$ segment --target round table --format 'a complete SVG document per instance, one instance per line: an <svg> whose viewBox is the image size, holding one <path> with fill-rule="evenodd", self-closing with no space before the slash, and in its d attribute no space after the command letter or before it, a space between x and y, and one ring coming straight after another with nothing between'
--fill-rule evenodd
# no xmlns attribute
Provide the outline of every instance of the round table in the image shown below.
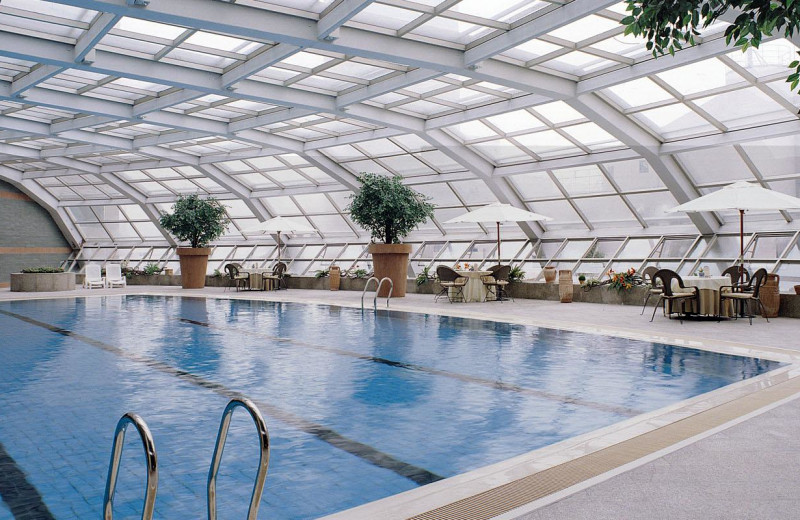
<svg viewBox="0 0 800 520"><path fill-rule="evenodd" d="M731 301L726 301L725 305L721 309L719 295L722 287L731 285L731 279L727 276L686 276L682 278L685 287L697 287L698 291L698 302L692 302L692 307L690 311L695 314L717 316L731 316L733 313L733 306ZM673 291L679 290L676 280L673 280Z"/></svg>
<svg viewBox="0 0 800 520"><path fill-rule="evenodd" d="M484 285L481 277L484 276L491 275L491 271L478 271L460 270L456 272L460 275L459 276L467 278L467 282L463 290L464 302L483 302L487 295L488 291Z"/></svg>

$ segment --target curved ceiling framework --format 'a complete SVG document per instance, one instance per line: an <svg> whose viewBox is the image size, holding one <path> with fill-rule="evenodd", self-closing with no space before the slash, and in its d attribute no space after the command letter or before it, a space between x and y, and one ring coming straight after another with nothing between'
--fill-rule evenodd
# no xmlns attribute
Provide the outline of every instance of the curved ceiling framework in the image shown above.
<svg viewBox="0 0 800 520"><path fill-rule="evenodd" d="M443 224L449 219L481 204L502 201L553 217L552 222L511 226L504 236L524 240L623 236L704 235L734 231L735 214L665 214L665 210L736 180L748 180L796 196L800 194L798 97L784 81L797 46L778 37L744 53L724 46L725 22L709 28L694 47L654 60L641 40L623 34L624 4L597 0L332 0L2 0L0 7L0 178L16 185L48 208L72 243L176 245L156 222L179 194L202 193L223 199L234 222L222 243L248 243L240 230L276 215L297 217L316 227L319 235L303 243L365 243L370 237L350 221L345 210L359 172L399 174L439 205L434 219L413 234L415 241L488 239L492 230L477 224ZM760 230L797 234L796 214L775 212L752 216Z"/></svg>

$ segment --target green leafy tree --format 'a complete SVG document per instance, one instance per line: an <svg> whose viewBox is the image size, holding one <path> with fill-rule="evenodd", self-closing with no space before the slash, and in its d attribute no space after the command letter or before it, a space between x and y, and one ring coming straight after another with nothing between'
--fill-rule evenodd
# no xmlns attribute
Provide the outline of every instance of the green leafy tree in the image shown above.
<svg viewBox="0 0 800 520"><path fill-rule="evenodd" d="M397 243L417 226L433 216L435 206L428 202L429 198L413 190L402 183L402 177L398 175L391 177L368 173L364 173L357 177L361 184L361 189L351 197L351 203L348 208L352 220L370 232L373 239L382 241L387 244Z"/></svg>
<svg viewBox="0 0 800 520"><path fill-rule="evenodd" d="M733 44L744 51L751 47L758 48L764 36L772 36L776 30L789 39L800 28L800 1L790 0L627 0L629 15L620 22L626 26L625 33L647 38L646 48L652 51L654 57L668 53L672 55L685 44L694 45L700 29L706 28L728 12L734 19L724 33L727 45ZM796 71L786 78L793 90L797 88L800 78L800 61L794 61L788 66Z"/></svg>
<svg viewBox="0 0 800 520"><path fill-rule="evenodd" d="M206 247L209 243L222 235L230 221L225 212L225 206L213 197L202 199L195 194L180 197L173 206L173 214L161 214L160 225L181 241L188 241L192 248Z"/></svg>

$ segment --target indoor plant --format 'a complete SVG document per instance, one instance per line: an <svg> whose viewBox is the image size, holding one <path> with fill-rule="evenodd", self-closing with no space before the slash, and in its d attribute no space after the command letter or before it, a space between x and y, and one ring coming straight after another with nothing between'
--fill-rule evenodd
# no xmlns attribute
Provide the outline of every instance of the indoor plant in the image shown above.
<svg viewBox="0 0 800 520"><path fill-rule="evenodd" d="M383 242L370 244L369 251L372 255L374 264L374 273L377 278L389 277L393 283L392 296L401 297L405 295L408 266L408 259L411 249L411 245L401 244L399 240L433 215L435 205L428 202L428 198L404 185L400 175L390 177L367 173L363 173L357 177L361 184L361 189L351 197L349 208L351 220L370 232L373 240ZM388 295L389 288L385 285L380 296Z"/></svg>
<svg viewBox="0 0 800 520"><path fill-rule="evenodd" d="M160 221L161 226L175 236L178 240L189 242L190 247L178 247L176 251L180 258L181 272L181 282L184 289L204 287L208 259L211 249L207 247L209 243L222 235L227 225L230 221L225 212L225 207L217 200L211 197L204 199L194 195L180 196L174 205L172 214L162 214Z"/></svg>

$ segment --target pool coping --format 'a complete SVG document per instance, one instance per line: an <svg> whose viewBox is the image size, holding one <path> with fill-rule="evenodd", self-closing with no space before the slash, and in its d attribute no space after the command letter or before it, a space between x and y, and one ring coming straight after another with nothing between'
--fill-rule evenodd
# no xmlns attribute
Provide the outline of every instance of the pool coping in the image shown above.
<svg viewBox="0 0 800 520"><path fill-rule="evenodd" d="M618 337L685 347L720 353L774 360L787 365L766 373L563 441L496 463L417 488L322 517L319 520L393 520L397 519L432 520L496 518L506 520L535 509L660 456L772 408L779 402L800 396L800 352L725 340L698 340L678 335L652 334L618 327L582 326L573 323L508 316L503 319L457 309L433 309L426 307L418 310L394 308L389 311L458 317ZM686 425L700 418L709 424L707 428L693 431L694 436L674 437L665 445L654 445L652 450L639 451L638 457L608 467L603 472L575 481L563 475L574 475L576 465L595 463L603 460L603 454L635 445L678 424ZM46 295L8 299L2 301L94 297L121 295L162 296L263 301L360 308L358 303L313 298L298 300L268 300L230 294L186 294L155 290L122 293ZM727 420L721 422L707 419L715 415ZM542 481L561 483L555 487L543 485ZM720 412L732 407L742 413Z"/></svg>

